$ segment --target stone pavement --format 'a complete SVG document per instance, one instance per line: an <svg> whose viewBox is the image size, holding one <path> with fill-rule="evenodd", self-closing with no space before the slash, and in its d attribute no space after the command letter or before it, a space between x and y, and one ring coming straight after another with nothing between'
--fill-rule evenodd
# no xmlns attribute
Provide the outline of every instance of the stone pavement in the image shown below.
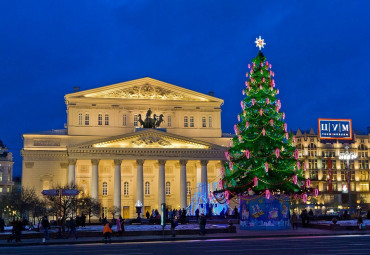
<svg viewBox="0 0 370 255"><path fill-rule="evenodd" d="M169 235L161 236L163 235L148 235L134 236L112 237L112 243L144 242L176 241L185 240L195 240L218 239L232 239L255 238L271 238L278 237L321 236L344 235L361 235L370 234L370 230L343 230L337 231L307 228L300 228L297 230L288 229L290 230L246 230L248 231L239 230L239 226L237 226L237 233L228 233L208 234L204 236L196 235L177 235L176 237L172 237ZM43 243L41 239L25 239L18 243L13 242L8 244L6 240L0 240L0 246L16 246L39 245L56 245L79 244L99 243L103 243L103 237L84 237L76 239L72 238L66 239L51 239Z"/></svg>

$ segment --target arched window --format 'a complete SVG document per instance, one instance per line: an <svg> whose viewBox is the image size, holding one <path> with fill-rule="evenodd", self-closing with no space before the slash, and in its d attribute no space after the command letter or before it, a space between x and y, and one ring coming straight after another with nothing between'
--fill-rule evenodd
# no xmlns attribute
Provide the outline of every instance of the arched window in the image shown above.
<svg viewBox="0 0 370 255"><path fill-rule="evenodd" d="M138 115L134 115L134 125L135 127L138 126Z"/></svg>
<svg viewBox="0 0 370 255"><path fill-rule="evenodd" d="M206 127L206 118L204 115L202 118L202 127Z"/></svg>
<svg viewBox="0 0 370 255"><path fill-rule="evenodd" d="M208 121L210 129L211 128L213 124L212 123L212 116L209 116Z"/></svg>
<svg viewBox="0 0 370 255"><path fill-rule="evenodd" d="M184 127L188 127L188 116L184 116Z"/></svg>
<svg viewBox="0 0 370 255"><path fill-rule="evenodd" d="M308 146L308 149L316 149L316 145L312 143Z"/></svg>
<svg viewBox="0 0 370 255"><path fill-rule="evenodd" d="M124 182L124 195L127 196L129 195L129 183L128 182Z"/></svg>
<svg viewBox="0 0 370 255"><path fill-rule="evenodd" d="M109 114L105 114L105 125L109 125Z"/></svg>
<svg viewBox="0 0 370 255"><path fill-rule="evenodd" d="M367 148L364 144L360 144L362 145L359 145L358 150L367 150Z"/></svg>
<svg viewBox="0 0 370 255"><path fill-rule="evenodd" d="M102 114L98 114L98 125L102 125Z"/></svg>
<svg viewBox="0 0 370 255"><path fill-rule="evenodd" d="M108 192L107 182L103 182L102 187L102 195L104 196L109 195L107 194Z"/></svg>
<svg viewBox="0 0 370 255"><path fill-rule="evenodd" d="M166 182L165 189L166 195L170 195L171 193L171 183L170 182Z"/></svg>
<svg viewBox="0 0 370 255"><path fill-rule="evenodd" d="M127 124L127 116L128 115L124 114L122 120L123 122L123 126L126 126Z"/></svg>
<svg viewBox="0 0 370 255"><path fill-rule="evenodd" d="M78 125L83 125L83 117L82 113L79 113L78 116Z"/></svg>
<svg viewBox="0 0 370 255"><path fill-rule="evenodd" d="M89 114L85 114L85 125L89 125Z"/></svg>
<svg viewBox="0 0 370 255"><path fill-rule="evenodd" d="M194 127L194 116L190 116L190 127Z"/></svg>
<svg viewBox="0 0 370 255"><path fill-rule="evenodd" d="M150 183L149 182L145 182L145 195L150 195Z"/></svg>

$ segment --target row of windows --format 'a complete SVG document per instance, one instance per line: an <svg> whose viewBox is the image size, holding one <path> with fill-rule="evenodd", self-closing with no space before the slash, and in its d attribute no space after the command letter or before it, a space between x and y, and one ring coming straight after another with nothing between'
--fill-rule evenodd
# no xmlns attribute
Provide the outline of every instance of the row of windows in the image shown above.
<svg viewBox="0 0 370 255"><path fill-rule="evenodd" d="M0 193L3 193L5 190L3 187L0 187ZM7 187L6 189L6 193L7 191L9 194L10 190L10 187Z"/></svg>
<svg viewBox="0 0 370 255"><path fill-rule="evenodd" d="M370 169L369 166L369 160L358 160L358 165L359 169ZM308 162L308 169L316 169L318 168L317 164L317 160L309 159ZM342 160L340 160L341 169L348 169L346 161ZM322 167L323 169L327 169L328 167L327 161L326 160L322 160ZM337 163L336 160L332 160L331 167L333 169L337 169L336 164ZM354 169L354 164L353 160L350 164L349 168L352 169Z"/></svg>
<svg viewBox="0 0 370 255"><path fill-rule="evenodd" d="M103 196L107 196L108 194L108 186L107 182L103 182L102 187L102 192ZM165 185L165 194L167 195L171 195L171 182L166 182ZM129 195L129 182L124 182L123 189L124 190L123 193L126 197L127 196ZM146 195L150 195L150 182L145 182L144 189L145 196ZM187 182L187 195L191 195L191 189L190 182Z"/></svg>
<svg viewBox="0 0 370 255"><path fill-rule="evenodd" d="M369 176L369 172L365 170L359 172L359 177L361 181L367 181L370 179ZM310 179L314 180L318 180L318 170L311 170L309 173ZM348 180L348 172L345 170L341 170L340 173L341 180L344 181ZM323 170L322 172L322 176L323 176L322 180L329 180L328 170ZM332 179L333 181L337 180L337 171L332 171ZM350 173L351 177L350 177L352 181L355 181L355 172L353 171L351 172Z"/></svg>
<svg viewBox="0 0 370 255"><path fill-rule="evenodd" d="M184 127L193 127L195 126L194 121L194 116L184 116ZM207 127L207 119L204 115L202 118L202 127ZM213 124L212 122L212 118L210 115L208 118L208 127L210 127L211 128Z"/></svg>
<svg viewBox="0 0 370 255"><path fill-rule="evenodd" d="M11 171L9 170L7 181L11 181ZM3 172L0 172L0 182L4 181L3 180Z"/></svg>

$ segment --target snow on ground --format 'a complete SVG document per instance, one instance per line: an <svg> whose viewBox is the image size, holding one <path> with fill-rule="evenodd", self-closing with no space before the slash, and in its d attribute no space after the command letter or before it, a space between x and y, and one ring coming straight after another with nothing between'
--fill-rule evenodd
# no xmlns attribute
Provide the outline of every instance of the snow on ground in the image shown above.
<svg viewBox="0 0 370 255"><path fill-rule="evenodd" d="M125 225L125 231L162 231L162 226L160 225ZM96 232L102 232L103 230L103 226L101 225L91 225L93 226L79 227L78 226L77 231ZM199 224L189 224L181 225L181 224L176 227L176 230L195 230L193 229L199 230ZM206 227L208 229L223 229L227 227L229 225L225 224L207 224ZM5 228L5 232L1 233L0 231L0 234L9 234L13 227L9 226ZM22 231L23 234L28 233L38 233L35 231L30 231L24 230L26 231ZM56 232L58 228L52 227L51 231L49 232ZM170 226L169 224L165 226L165 230L170 230ZM113 231L117 231L117 227L113 225L112 229Z"/></svg>
<svg viewBox="0 0 370 255"><path fill-rule="evenodd" d="M342 221L338 221L337 224L340 224L342 226L357 226L357 220L340 220ZM317 224L333 224L332 221L315 221L313 222L310 223ZM370 220L364 219L363 218L363 223L366 225L370 225Z"/></svg>

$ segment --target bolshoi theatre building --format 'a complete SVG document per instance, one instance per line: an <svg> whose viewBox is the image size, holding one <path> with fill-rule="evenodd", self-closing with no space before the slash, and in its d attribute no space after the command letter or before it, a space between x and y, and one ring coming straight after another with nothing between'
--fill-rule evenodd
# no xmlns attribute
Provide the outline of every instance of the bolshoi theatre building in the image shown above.
<svg viewBox="0 0 370 255"><path fill-rule="evenodd" d="M216 182L220 179L220 171L231 136L222 134L221 121L221 108L224 100L211 96L193 91L151 78L148 77L84 91L78 91L64 96L67 110L67 123L65 129L23 135L24 145L22 152L23 159L22 186L35 188L37 193L41 195L42 190L54 188L58 186L77 185L83 192L100 201L105 215L112 206L118 207L125 218L134 217L136 210L135 205L138 200L142 202L144 212L160 208L161 203L166 203L170 209L187 208L198 184L207 187L207 183ZM205 189L203 193L208 194L209 190Z"/></svg>

